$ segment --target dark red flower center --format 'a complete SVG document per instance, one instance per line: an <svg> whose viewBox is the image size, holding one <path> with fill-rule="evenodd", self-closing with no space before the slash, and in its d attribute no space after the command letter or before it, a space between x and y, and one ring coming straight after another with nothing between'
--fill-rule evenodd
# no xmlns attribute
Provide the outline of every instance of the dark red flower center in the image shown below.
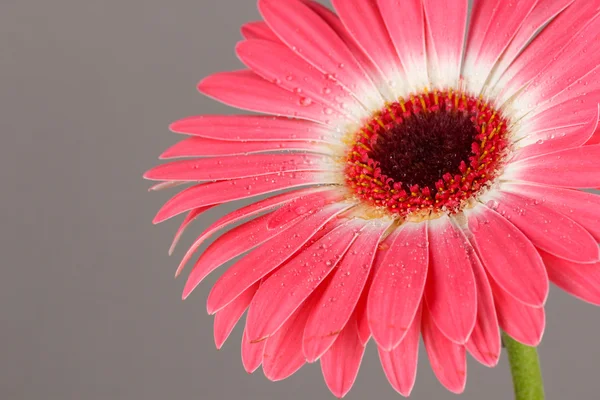
<svg viewBox="0 0 600 400"><path fill-rule="evenodd" d="M483 100L458 92L447 91L421 94L389 104L362 127L355 135L351 147L346 156L346 181L357 196L372 205L402 216L417 215L422 217L439 212L457 212L486 187L498 176L507 153L509 142L507 138L507 120L496 110Z"/></svg>

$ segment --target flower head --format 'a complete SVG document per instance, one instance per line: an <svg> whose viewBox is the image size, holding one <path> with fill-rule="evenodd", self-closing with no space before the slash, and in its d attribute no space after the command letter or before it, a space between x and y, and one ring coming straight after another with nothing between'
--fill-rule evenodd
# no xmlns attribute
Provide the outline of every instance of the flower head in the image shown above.
<svg viewBox="0 0 600 400"><path fill-rule="evenodd" d="M222 274L208 297L208 312L215 315L215 341L219 348L247 309L241 359L249 373L261 366L269 380L285 379L307 362L320 361L325 381L335 395L343 397L353 385L367 341L374 338L386 376L397 391L407 396L414 385L419 338L423 338L432 367L440 382L454 393L463 391L466 380L466 352L485 365L496 365L501 351L500 328L521 343L536 346L543 336L549 281L585 301L600 305L600 197L580 189L600 188L599 71L600 2L596 0L476 0L467 26L468 0L332 0L337 14L311 0L259 0L259 9L265 21L246 24L236 53L249 69L213 74L198 84L201 92L231 106L268 115L198 116L174 122L171 130L191 136L165 151L163 159L183 158L151 169L145 178L161 181L154 189L193 183L165 204L154 222L188 213L176 237L200 214L220 204L261 195L270 195L217 220L192 244L179 267L178 275L203 242L232 225L203 252L192 268L184 290L184 299L211 272L236 257L245 255Z"/></svg>

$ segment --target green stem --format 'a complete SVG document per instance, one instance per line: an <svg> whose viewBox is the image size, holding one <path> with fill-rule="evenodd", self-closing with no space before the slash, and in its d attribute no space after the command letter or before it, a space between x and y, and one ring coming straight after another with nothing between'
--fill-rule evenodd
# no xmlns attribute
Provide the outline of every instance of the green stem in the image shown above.
<svg viewBox="0 0 600 400"><path fill-rule="evenodd" d="M526 346L514 340L505 333L502 333L503 342L508 354L508 358L511 370L515 395L515 400L544 400L544 388L537 350L535 347Z"/></svg>

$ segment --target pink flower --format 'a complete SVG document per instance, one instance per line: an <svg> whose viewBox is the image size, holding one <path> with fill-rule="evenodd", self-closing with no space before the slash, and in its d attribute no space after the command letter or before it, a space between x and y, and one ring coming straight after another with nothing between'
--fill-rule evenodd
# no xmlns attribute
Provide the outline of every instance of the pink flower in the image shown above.
<svg viewBox="0 0 600 400"><path fill-rule="evenodd" d="M171 129L191 136L165 151L163 159L186 158L153 168L144 177L162 182L155 189L194 183L167 202L155 218L158 223L188 211L177 237L201 213L220 204L266 194L270 195L217 220L197 240L182 260L178 274L204 241L241 221L245 222L221 234L195 262L184 290L184 299L211 272L236 257L246 254L221 276L208 297L208 312L215 315L215 341L220 348L242 315L248 309L241 357L247 372L254 372L261 364L268 379L283 380L308 362L320 361L326 383L336 396L343 397L353 385L368 339L375 339L383 368L393 388L408 396L415 381L419 337L423 338L432 367L440 382L452 392L462 392L466 381L466 352L485 365L495 366L501 351L500 329L524 344L536 346L543 336L549 281L585 301L600 305L600 197L580 190L600 187L600 134L597 130L600 95L600 2L596 0L477 0L467 28L468 0L333 0L337 15L312 0L259 0L259 9L265 22L252 22L242 27L244 39L235 49L248 70L213 74L199 83L199 91L230 106L271 115L195 116L175 122Z"/></svg>

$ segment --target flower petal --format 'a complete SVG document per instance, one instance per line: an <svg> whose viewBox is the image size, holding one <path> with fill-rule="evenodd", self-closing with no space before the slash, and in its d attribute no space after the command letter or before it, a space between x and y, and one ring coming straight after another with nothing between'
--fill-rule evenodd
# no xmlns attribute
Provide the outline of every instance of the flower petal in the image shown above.
<svg viewBox="0 0 600 400"><path fill-rule="evenodd" d="M585 144L587 145L595 145L600 144L600 126L593 135L591 139Z"/></svg>
<svg viewBox="0 0 600 400"><path fill-rule="evenodd" d="M339 263L348 249L358 236L364 222L357 220L351 220L338 227L307 248L279 269L261 286L253 300L248 313L248 334L251 340L259 340L270 337L310 295L332 271Z"/></svg>
<svg viewBox="0 0 600 400"><path fill-rule="evenodd" d="M539 0L521 0L515 3L511 2L492 0L481 0L474 2L467 41L463 71L463 75L467 80L469 89L474 93L480 93L484 87L490 73L516 34L518 30L525 22ZM496 21L503 21L497 24Z"/></svg>
<svg viewBox="0 0 600 400"><path fill-rule="evenodd" d="M569 85L564 86L561 92L542 103L535 105L535 108L531 109L524 120L522 126L526 129L533 131L547 130L584 124L597 114L597 106L600 102L600 88L595 83L600 69L599 65L582 78L575 81Z"/></svg>
<svg viewBox="0 0 600 400"><path fill-rule="evenodd" d="M244 24L241 28L241 32L244 38L249 40L253 39L262 40L267 40L275 42L280 43L279 39L272 31L264 21L256 21Z"/></svg>
<svg viewBox="0 0 600 400"><path fill-rule="evenodd" d="M600 158L600 145L592 145L569 149L526 159L509 164L506 169L504 178L508 180L518 180L554 186L561 186L571 188L593 188L600 187L600 164L598 161Z"/></svg>
<svg viewBox="0 0 600 400"><path fill-rule="evenodd" d="M538 307L544 304L548 295L549 288L548 277L543 263L536 249L527 237L521 231L499 214L481 204L472 209L464 210L468 220L468 228L471 235L470 239L487 271L504 290L518 300L530 306Z"/></svg>
<svg viewBox="0 0 600 400"><path fill-rule="evenodd" d="M232 301L249 287L280 266L300 249L329 221L339 214L347 210L351 205L339 203L334 203L308 216L301 222L288 228L290 235L279 235L269 242L253 251L236 263L219 278L210 293L207 302L207 309L210 315L222 308ZM252 340L256 339L255 334L250 335Z"/></svg>
<svg viewBox="0 0 600 400"><path fill-rule="evenodd" d="M600 243L600 195L574 190L515 182L502 185L504 190L523 196L543 204L564 215L571 219L583 227Z"/></svg>
<svg viewBox="0 0 600 400"><path fill-rule="evenodd" d="M440 331L426 307L423 313L422 328L422 333L424 342L432 369L442 385L452 392L458 394L463 393L466 383L467 368L465 347L451 341Z"/></svg>
<svg viewBox="0 0 600 400"><path fill-rule="evenodd" d="M585 41L580 36L596 15L599 9L598 4L586 1L578 1L577 3L567 8L561 13L544 29L535 37L531 43L516 59L498 82L497 87L502 88L502 99L509 99L537 76L554 63L557 67L568 61L562 58L562 54L574 41ZM560 58L562 62L554 62ZM539 97L536 102L540 101Z"/></svg>
<svg viewBox="0 0 600 400"><path fill-rule="evenodd" d="M359 338L355 318L353 317L346 325L333 344L323 356L321 359L321 367L324 379L331 392L338 398L343 398L351 389L356 379L365 349L362 345Z"/></svg>
<svg viewBox="0 0 600 400"><path fill-rule="evenodd" d="M207 228L195 241L188 250L180 263L175 276L179 276L185 266L199 247L209 238L219 231L229 226L242 220L254 217L263 212L270 211L278 207L297 199L313 193L317 193L322 191L334 193L330 187L323 187L321 188L313 188L301 189L284 193L261 200L236 210L222 217Z"/></svg>
<svg viewBox="0 0 600 400"><path fill-rule="evenodd" d="M254 141L250 142L246 141L233 141L217 140L200 137L190 137L179 142L167 149L160 155L160 159L168 159L193 157L224 156L241 155L266 152L287 151L300 151L326 154L330 153L329 149L323 145L312 141L283 141L279 142L271 141Z"/></svg>
<svg viewBox="0 0 600 400"><path fill-rule="evenodd" d="M588 75L593 70L597 68L600 57L600 49L596 46L590 46L590 43L597 43L600 39L600 15L596 14L560 52L556 56L560 57L560 62L552 60L529 84L519 101L525 104L530 101L542 101L551 99L572 84ZM598 89L597 79L591 81L592 85L589 90Z"/></svg>
<svg viewBox="0 0 600 400"><path fill-rule="evenodd" d="M148 192L165 190L177 187L183 185L187 182L161 182L152 186L147 190L150 191Z"/></svg>
<svg viewBox="0 0 600 400"><path fill-rule="evenodd" d="M484 269L479 263L473 263L473 270L477 287L477 303L478 307L476 324L470 337L466 344L466 348L475 359L486 366L493 367L498 363L501 352L501 340L498 320L496 312L492 290Z"/></svg>
<svg viewBox="0 0 600 400"><path fill-rule="evenodd" d="M258 283L248 289L215 315L214 324L214 338L217 349L221 349L223 345L240 319L241 317L248 307L254 295L258 289Z"/></svg>
<svg viewBox="0 0 600 400"><path fill-rule="evenodd" d="M392 387L402 395L408 398L413 388L416 380L419 348L419 340L421 328L421 318L422 310L420 306L406 334L402 340L395 348L388 352L378 346L379 357L386 376Z"/></svg>
<svg viewBox="0 0 600 400"><path fill-rule="evenodd" d="M328 140L334 143L338 142L329 138L334 134L329 128L310 121L277 117L250 115L201 115L182 119L171 124L170 129L174 132L214 139L237 142L242 141L272 141L276 142L287 141L303 141L307 140L323 142Z"/></svg>
<svg viewBox="0 0 600 400"><path fill-rule="evenodd" d="M169 255L172 255L174 251L176 246L184 232L187 227L199 216L205 212L217 206L217 204L215 205L207 206L194 209L190 211L178 229L176 233L170 248L169 251Z"/></svg>
<svg viewBox="0 0 600 400"><path fill-rule="evenodd" d="M303 350L308 362L314 362L327 351L347 324L355 310L358 301L362 293L371 268L377 247L382 236L392 222L388 220L375 220L366 225L360 235L354 242L331 276L331 280L310 316L305 329L303 341Z"/></svg>
<svg viewBox="0 0 600 400"><path fill-rule="evenodd" d="M402 12L398 11L398 0L378 0L379 9L383 18L392 41L396 49L398 55L401 55L400 61L403 66L409 82L406 83L411 91L416 92L421 90L429 84L427 69L427 63L425 37L425 23L423 7L420 0L404 0L402 3Z"/></svg>
<svg viewBox="0 0 600 400"><path fill-rule="evenodd" d="M522 147L516 151L513 161L518 161L537 156L551 153L570 148L574 148L582 146L591 138L598 127L600 116L600 108L599 106L597 112L593 113L592 117L580 125L566 128L557 127L553 129L535 133L531 133L519 142Z"/></svg>
<svg viewBox="0 0 600 400"><path fill-rule="evenodd" d="M373 62L368 55L364 52L360 46L353 38L337 15L332 10L321 4L310 0L301 0L314 12L328 24L335 33L339 36L349 49L360 65L378 88L382 95L389 101L393 101L394 97L390 90L389 86L387 85L385 77L377 66Z"/></svg>
<svg viewBox="0 0 600 400"><path fill-rule="evenodd" d="M600 258L600 254L596 240L582 227L567 217L542 204L539 200L533 200L504 191L503 192L489 195L494 199L487 201L487 206L501 215L523 232L535 246L555 255L572 261L586 263L597 262Z"/></svg>
<svg viewBox="0 0 600 400"><path fill-rule="evenodd" d="M323 112L324 106L316 101L286 90L268 81L251 71L241 70L242 71L220 72L206 77L198 85L198 90L205 95L227 105L245 110L293 118L301 118L327 125L331 123L332 118L340 117Z"/></svg>
<svg viewBox="0 0 600 400"><path fill-rule="evenodd" d="M221 181L196 185L184 190L169 200L158 212L153 222L158 223L165 221L177 215L195 208L238 200L274 192L279 190L319 184L335 183L333 177L327 178L321 172L299 172L279 173L255 177L250 177L233 180Z"/></svg>
<svg viewBox="0 0 600 400"><path fill-rule="evenodd" d="M371 332L368 320L368 304L372 283L382 264L385 257L385 253L391 246L395 237L390 234L381 243L378 247L371 270L361 297L356 306L355 314L356 314L359 337L363 346L366 346L371 336Z"/></svg>
<svg viewBox="0 0 600 400"><path fill-rule="evenodd" d="M255 154L225 157L203 158L175 161L157 166L145 173L143 178L151 180L174 181L209 181L244 178L255 176L262 176L277 173L303 171L324 171L330 169L327 165L333 160L329 157L311 154L295 154Z"/></svg>
<svg viewBox="0 0 600 400"><path fill-rule="evenodd" d="M265 41L251 40L238 43L236 50L237 54L241 61L259 75L285 89L302 95L306 99L315 100L326 107L321 111L325 114L332 115L334 112L358 123L364 118L370 116L359 102L347 91L297 55L284 44Z"/></svg>
<svg viewBox="0 0 600 400"><path fill-rule="evenodd" d="M378 271L374 277L369 293L367 308L370 329L378 346L385 351L389 351L397 346L407 333L415 316L422 299L428 270L429 256L427 232L427 223L406 223L390 235L389 240L385 242L389 247L381 252Z"/></svg>
<svg viewBox="0 0 600 400"><path fill-rule="evenodd" d="M296 310L274 334L266 340L263 359L263 369L266 377L273 381L280 381L290 376L300 369L306 363L302 350L302 338L304 329L306 322L315 303L315 299L309 299Z"/></svg>
<svg viewBox="0 0 600 400"><path fill-rule="evenodd" d="M284 220L277 228L268 229L267 225L271 218L271 215L265 215L243 224L225 233L212 243L201 255L195 264L187 280L184 288L182 298L186 299L197 286L211 273L222 265L247 252L277 236L287 231L290 227L287 223L300 219L300 216L290 217L284 224Z"/></svg>
<svg viewBox="0 0 600 400"><path fill-rule="evenodd" d="M447 88L454 88L458 87L463 56L463 48L465 36L469 3L468 0L455 0L450 5L444 0L423 0L424 10L428 36L427 41L429 74L430 80L434 87Z"/></svg>
<svg viewBox="0 0 600 400"><path fill-rule="evenodd" d="M600 262L593 264L578 264L558 258L540 250L540 253L545 263L550 278L552 282L565 291L578 298L595 305L600 305Z"/></svg>
<svg viewBox="0 0 600 400"><path fill-rule="evenodd" d="M247 335L247 323L242 338L241 356L243 365L245 369L248 373L252 373L256 371L262 363L263 359L263 355L266 342L264 341L255 343L251 342Z"/></svg>
<svg viewBox="0 0 600 400"><path fill-rule="evenodd" d="M493 292L498 319L500 327L510 336L521 343L530 346L537 346L541 341L545 326L545 313L543 307L536 308L528 306L518 301L502 289L491 279L489 279Z"/></svg>
<svg viewBox="0 0 600 400"><path fill-rule="evenodd" d="M389 85L394 89L395 98L406 94L405 83L407 80L402 70L398 55L389 35L378 7L376 1L372 0L355 0L351 2L344 0L331 0L334 7L347 30L354 39L371 59L376 66L378 66L382 73L393 85Z"/></svg>
<svg viewBox="0 0 600 400"><path fill-rule="evenodd" d="M506 49L489 78L489 84L493 87L498 80L517 57L528 45L538 32L563 11L572 4L574 0L544 0L539 2L533 10L527 17Z"/></svg>
<svg viewBox="0 0 600 400"><path fill-rule="evenodd" d="M383 101L379 92L345 43L323 19L301 1L297 0L280 1L276 0L259 0L259 10L267 23L280 38L285 43L301 57L350 91L370 109L379 109Z"/></svg>
<svg viewBox="0 0 600 400"><path fill-rule="evenodd" d="M475 325L477 313L477 305L476 288L472 264L476 260L473 256L474 250L461 230L456 227L446 215L436 220L430 221L428 234L430 263L427 281L424 294L431 318L448 339L459 344L464 344L468 339Z"/></svg>

